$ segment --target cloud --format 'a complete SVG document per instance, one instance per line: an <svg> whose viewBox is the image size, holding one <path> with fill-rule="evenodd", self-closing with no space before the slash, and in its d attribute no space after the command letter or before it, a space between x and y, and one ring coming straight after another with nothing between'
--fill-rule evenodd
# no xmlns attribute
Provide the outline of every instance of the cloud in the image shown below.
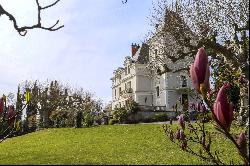
<svg viewBox="0 0 250 166"><path fill-rule="evenodd" d="M111 99L111 79L114 69L123 64L124 57L130 55L130 46L132 42L139 42L149 28L147 18L151 3L147 1L134 0L125 5L118 0L110 0L106 1L102 0L75 0L65 1L61 0L57 5L42 12L42 21L43 25L48 26L52 25L59 19L61 24L65 24L65 27L56 32L51 32L38 29L29 31L25 37L21 37L14 29L12 24L7 17L0 17L0 68L2 69L0 73L0 93L16 92L17 85L26 80L33 80L38 79L42 81L49 79L57 79L63 82L89 90L106 102ZM23 1L15 0L0 0L0 2L5 9L16 16L19 25L31 25L36 23L36 5L33 0L27 0ZM49 0L40 0L42 6L55 1Z"/></svg>

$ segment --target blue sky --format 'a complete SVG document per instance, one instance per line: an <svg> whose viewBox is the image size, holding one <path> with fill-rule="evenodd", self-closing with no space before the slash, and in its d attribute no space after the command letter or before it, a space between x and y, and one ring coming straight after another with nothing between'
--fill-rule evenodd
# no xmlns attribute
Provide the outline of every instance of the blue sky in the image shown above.
<svg viewBox="0 0 250 166"><path fill-rule="evenodd" d="M45 81L48 79L52 80L56 79L64 83L68 83L73 87L81 87L94 93L97 98L101 98L105 102L111 100L111 79L113 70L122 65L125 56L131 55L131 43L141 43L145 35L150 28L150 22L148 18L152 9L152 0L128 0L128 4L122 4L121 0L61 0L57 5L42 12L42 23L46 26L52 26L58 18L65 27L58 31L52 32L41 30L30 30L25 37L20 36L14 29L12 23L4 16L0 16L0 95L4 93L7 94L10 92L16 93L18 84L26 80L36 80ZM17 0L0 0L0 3L4 8L15 16L19 25L31 25L35 23L37 18L35 0L27 0L23 1ZM54 1L52 0L40 0L42 6Z"/></svg>

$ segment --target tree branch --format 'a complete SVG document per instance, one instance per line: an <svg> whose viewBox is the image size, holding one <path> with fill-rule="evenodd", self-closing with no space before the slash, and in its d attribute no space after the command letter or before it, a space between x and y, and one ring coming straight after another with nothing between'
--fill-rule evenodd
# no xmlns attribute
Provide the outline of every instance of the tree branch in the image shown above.
<svg viewBox="0 0 250 166"><path fill-rule="evenodd" d="M37 29L42 29L50 31L55 31L60 29L64 27L64 25L62 25L56 28L55 27L59 22L59 20L53 25L50 27L46 27L42 26L41 21L41 11L45 9L49 8L57 4L60 0L58 0L51 4L47 6L43 7L41 7L38 0L36 0L36 2L38 10L38 20L37 24L31 26L27 26L19 27L17 24L17 22L14 16L8 12L0 5L0 16L2 15L6 15L12 22L13 20L13 25L16 30L21 36L25 36L27 34L27 30L32 29L39 28Z"/></svg>

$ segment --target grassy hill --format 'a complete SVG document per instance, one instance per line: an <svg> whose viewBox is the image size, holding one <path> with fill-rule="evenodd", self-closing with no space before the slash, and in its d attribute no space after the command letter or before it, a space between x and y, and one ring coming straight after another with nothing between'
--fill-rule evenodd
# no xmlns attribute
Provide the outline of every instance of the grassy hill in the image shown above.
<svg viewBox="0 0 250 166"><path fill-rule="evenodd" d="M111 125L77 129L73 128L47 129L17 137L11 138L6 140L0 144L0 164L208 164L189 154L180 150L180 148L170 142L168 138L164 135L160 125L154 124L138 124L136 125ZM226 142L219 147L221 150L225 150L223 154L224 157L231 159L238 155L230 152L232 148L231 144L227 144L227 143L224 138L217 138L216 141Z"/></svg>

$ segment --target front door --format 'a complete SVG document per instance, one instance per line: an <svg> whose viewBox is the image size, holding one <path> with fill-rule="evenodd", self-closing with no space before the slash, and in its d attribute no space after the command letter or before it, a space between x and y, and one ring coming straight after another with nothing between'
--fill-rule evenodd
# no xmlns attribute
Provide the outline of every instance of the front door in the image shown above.
<svg viewBox="0 0 250 166"><path fill-rule="evenodd" d="M186 94L182 94L182 101L183 111L187 111L188 109L188 95Z"/></svg>

